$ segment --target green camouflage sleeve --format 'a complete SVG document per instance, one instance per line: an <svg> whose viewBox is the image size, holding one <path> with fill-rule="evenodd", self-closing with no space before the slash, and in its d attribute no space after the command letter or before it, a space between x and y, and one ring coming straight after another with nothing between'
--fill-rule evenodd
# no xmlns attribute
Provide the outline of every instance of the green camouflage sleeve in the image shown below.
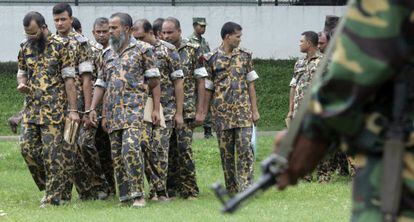
<svg viewBox="0 0 414 222"><path fill-rule="evenodd" d="M169 62L170 78L172 80L174 80L179 79L184 77L184 74L181 68L180 61L180 57L177 50L171 50L173 49L169 50L169 54L168 58Z"/></svg>
<svg viewBox="0 0 414 222"><path fill-rule="evenodd" d="M199 79L204 78L208 76L208 74L204 66L204 62L203 55L201 47L197 47L195 53L195 57L193 58L195 63L194 77L197 79Z"/></svg>
<svg viewBox="0 0 414 222"><path fill-rule="evenodd" d="M65 41L62 45L62 47L59 51L59 55L61 60L61 73L63 78L74 78L76 74L75 65L75 53L71 50L73 50L69 43L69 41Z"/></svg>
<svg viewBox="0 0 414 222"><path fill-rule="evenodd" d="M93 53L90 45L87 41L86 39L81 42L80 41L79 52L79 74L81 75L85 73L89 73L92 74L93 70L93 62L92 64L93 58Z"/></svg>
<svg viewBox="0 0 414 222"><path fill-rule="evenodd" d="M254 69L252 54L253 53L247 53L246 58L247 62L246 60L246 78L248 82L252 82L256 81L259 77L257 73Z"/></svg>
<svg viewBox="0 0 414 222"><path fill-rule="evenodd" d="M160 73L155 63L155 55L152 47L147 47L142 50L144 50L142 56L144 68L145 72L144 71L144 76L147 78L158 78L160 77Z"/></svg>
<svg viewBox="0 0 414 222"><path fill-rule="evenodd" d="M214 75L212 65L212 59L214 52L210 52L203 55L203 63L208 75L205 80L205 89L210 91L214 91Z"/></svg>
<svg viewBox="0 0 414 222"><path fill-rule="evenodd" d="M328 73L321 78L323 79L311 87L311 99L303 125L303 132L310 137L320 137L328 139L336 135L355 135L363 125L363 107L384 83L396 75L407 61L413 48L406 36L407 25L413 27L413 5L403 1L381 0L376 1L366 0L362 0L353 2L345 17L345 25L335 44L335 50L330 64Z"/></svg>

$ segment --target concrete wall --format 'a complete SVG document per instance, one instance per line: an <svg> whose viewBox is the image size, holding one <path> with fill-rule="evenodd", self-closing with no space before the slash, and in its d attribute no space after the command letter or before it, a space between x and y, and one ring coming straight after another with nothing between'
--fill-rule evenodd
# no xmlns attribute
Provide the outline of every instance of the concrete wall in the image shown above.
<svg viewBox="0 0 414 222"><path fill-rule="evenodd" d="M261 58L266 58L283 59L300 56L298 49L298 45L300 34L304 31L310 30L319 31L323 28L324 20L326 15L335 15L342 16L345 10L343 6L334 7L330 6L264 6L260 7L256 6L181 6L174 7L168 6L82 6L74 7L74 16L78 17L82 23L84 34L89 37L92 37L90 32L93 22L96 17L104 16L109 17L112 13L120 11L130 13L134 20L140 18L146 18L152 21L158 17L163 17L174 16L180 20L184 36L188 36L192 31L192 17L206 17L208 24L205 36L213 49L219 45L221 40L220 33L221 26L228 21L233 21L242 25L243 29L242 46L249 49L253 52L254 57ZM19 43L25 38L23 29L22 20L25 14L29 11L38 11L44 15L51 30L55 31L52 18L52 5L47 5L41 6L37 5L35 6L0 6L0 13L3 19L0 20L0 27L2 27L2 32L0 36L0 61L16 61Z"/></svg>

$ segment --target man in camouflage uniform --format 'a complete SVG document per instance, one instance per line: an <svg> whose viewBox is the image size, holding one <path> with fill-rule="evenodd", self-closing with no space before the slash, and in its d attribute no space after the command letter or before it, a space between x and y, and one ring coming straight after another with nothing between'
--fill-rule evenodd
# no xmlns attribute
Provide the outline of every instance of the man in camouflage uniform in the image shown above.
<svg viewBox="0 0 414 222"><path fill-rule="evenodd" d="M111 16L109 23L111 47L103 52L103 59L101 71L96 82L91 109L90 118L96 125L97 117L95 109L101 99L106 91L106 99L105 110L108 132L110 136L112 156L114 163L115 174L120 196L119 200L123 203L133 199L133 207L145 207L144 190L144 165L142 152L140 146L144 129L143 117L145 104L147 100L148 88L152 91L153 103L152 121L155 126L159 124L160 101L159 72L155 65L155 57L152 46L141 41L137 41L131 37L132 31L132 18L127 13L116 13ZM148 82L148 85L144 82L145 78Z"/></svg>
<svg viewBox="0 0 414 222"><path fill-rule="evenodd" d="M402 73L403 67L411 66L414 58L414 46L412 40L414 36L414 5L412 1L370 0L351 1L351 5L345 16L344 26L335 42L335 48L327 75L311 86L309 107L303 107L305 115L291 152L288 159L289 163L287 170L277 178L279 190L290 184L295 184L300 177L315 168L317 164L329 150L330 144L336 141L341 141L347 144L347 151L356 157L356 174L354 178L352 216L351 221L414 221L414 159L412 117L413 111L410 105L402 111L407 117L407 124L403 124L404 138L406 146L402 158L394 160L402 163L402 168L394 173L402 178L401 200L393 204L399 210L396 212L386 211L384 215L382 201L387 201L388 197L396 195L397 190L391 191L384 196L380 195L384 186L390 182L397 182L384 177L384 169L390 169L388 165L384 165L384 157L387 129L390 125L396 96L393 90L396 79L407 77L412 86L413 72L407 73ZM284 136L279 135L276 144ZM386 147L390 149L395 147Z"/></svg>
<svg viewBox="0 0 414 222"><path fill-rule="evenodd" d="M298 59L294 66L294 70L292 79L290 83L291 90L290 95L289 112L287 118L293 119L303 98L304 94L307 89L320 62L322 58L322 55L319 51L317 47L318 43L318 37L317 33L310 31L306 32L302 33L299 46L302 53L306 53L305 57Z"/></svg>
<svg viewBox="0 0 414 222"><path fill-rule="evenodd" d="M212 115L215 123L226 187L227 191L232 194L245 190L252 184L253 180L254 155L251 142L252 134L252 125L258 121L260 117L258 110L254 82L259 78L253 67L252 55L249 51L239 48L242 32L242 28L239 24L232 22L226 22L221 29L221 36L223 40L221 46L204 56L206 68L209 74L208 80L206 80L206 87L207 91L204 110L206 110L210 103L210 99L212 96Z"/></svg>
<svg viewBox="0 0 414 222"><path fill-rule="evenodd" d="M77 75L75 79L76 83L78 108L81 113L86 113L89 109L92 97L92 77L93 67L91 57L90 45L88 43L88 39L73 30L72 25L72 9L68 3L61 3L53 6L53 17L56 29L59 36L69 41L74 53ZM79 134L79 141L89 142L90 144L76 144L71 145L65 142L63 146L63 153L65 172L64 180L65 184L63 188L62 199L66 201L71 201L72 187L74 183L80 199L92 199L96 198L96 192L93 188L92 180L95 180L93 170L86 162L88 153L97 153L93 140L84 138L91 136L91 125L87 115L83 115Z"/></svg>
<svg viewBox="0 0 414 222"><path fill-rule="evenodd" d="M302 33L299 46L302 53L306 53L305 57L298 59L294 66L294 70L292 79L290 83L291 90L290 91L289 108L289 112L287 116L289 122L296 114L301 103L305 93L322 58L322 55L317 48L318 44L318 34L312 31L308 31L303 33ZM311 173L303 178L308 181L312 180Z"/></svg>
<svg viewBox="0 0 414 222"><path fill-rule="evenodd" d="M170 145L168 165L168 172L167 187L170 197L174 197L179 194L182 198L194 198L198 196L199 190L196 181L196 176L195 165L191 146L194 127L197 125L201 125L205 117L203 110L203 103L205 91L205 78L208 75L200 59L202 55L200 47L189 42L181 37L181 33L180 22L175 18L169 17L163 22L162 31L164 40L174 45L178 50L180 56L181 68L184 73L184 105L183 110L184 124L182 129L175 128L171 136Z"/></svg>
<svg viewBox="0 0 414 222"><path fill-rule="evenodd" d="M151 44L154 48L154 52L156 56L156 63L161 75L161 103L166 124L166 128L155 126L151 123L147 123L143 141L142 146L144 153L146 175L150 185L150 198L155 200L164 201L168 200L168 196L166 191L166 187L168 167L168 158L169 142L173 128L181 129L183 125L183 118L182 114L184 97L183 86L183 80L184 74L180 67L180 58L175 46L167 42L157 39L153 33L151 22L145 19L141 19L134 23L134 31L133 36L137 39Z"/></svg>
<svg viewBox="0 0 414 222"><path fill-rule="evenodd" d="M153 26L153 32L156 38L162 40L163 40L162 31L162 25L164 21L164 18L157 18L157 19L153 21L152 28Z"/></svg>
<svg viewBox="0 0 414 222"><path fill-rule="evenodd" d="M210 48L208 43L202 35L205 33L207 23L205 18L198 17L194 17L196 18L193 18L193 27L194 31L193 34L188 37L189 42L195 44L199 44L202 52L204 54L210 52ZM204 131L204 137L208 139L209 138L213 136L212 134L211 119L211 113L208 109L207 114L203 125Z"/></svg>
<svg viewBox="0 0 414 222"><path fill-rule="evenodd" d="M96 167L94 171L97 175L104 175L104 181L100 190L106 191L108 195L115 195L116 191L114 175L114 170L111 155L111 150L109 136L107 132L106 123L106 118L105 114L102 109L102 105L100 105L95 108L98 115L101 115L102 119L99 123L96 129L95 138L95 145L99 155L99 160L95 160L92 162L100 163L100 169L98 164L95 165ZM96 42L90 41L92 51L92 55L94 67L94 77L96 78L102 63L102 52L109 47L109 19L102 17L96 19L93 25L92 33L94 37Z"/></svg>
<svg viewBox="0 0 414 222"><path fill-rule="evenodd" d="M30 12L23 18L23 23L27 39L21 46L18 57L18 74L17 72L18 85L17 89L26 95L25 100L25 106L23 112L23 118L22 131L20 139L21 151L35 182L40 190L45 190L45 196L42 200L42 204L50 204L59 205L61 197L61 189L63 176L62 159L62 147L64 120L65 114L68 111L68 117L74 121L79 121L79 116L77 112L76 93L74 80L75 76L75 61L68 42L61 38L49 32L43 16L37 12Z"/></svg>

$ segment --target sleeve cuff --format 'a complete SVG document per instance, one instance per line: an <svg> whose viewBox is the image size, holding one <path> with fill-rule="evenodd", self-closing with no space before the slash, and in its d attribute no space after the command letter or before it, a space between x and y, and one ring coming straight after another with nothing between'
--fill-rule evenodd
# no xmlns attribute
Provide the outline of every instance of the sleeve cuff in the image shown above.
<svg viewBox="0 0 414 222"><path fill-rule="evenodd" d="M79 64L79 73L81 74L87 72L92 73L93 71L93 66L91 62L90 61L86 61Z"/></svg>
<svg viewBox="0 0 414 222"><path fill-rule="evenodd" d="M210 80L206 79L205 82L205 88L208 90L214 90L214 83Z"/></svg>
<svg viewBox="0 0 414 222"><path fill-rule="evenodd" d="M27 74L25 70L18 69L17 76L16 74L17 78L26 77L27 77Z"/></svg>
<svg viewBox="0 0 414 222"><path fill-rule="evenodd" d="M297 82L296 78L292 78L292 79L289 85L291 87L295 87L297 83Z"/></svg>
<svg viewBox="0 0 414 222"><path fill-rule="evenodd" d="M259 78L259 77L255 70L252 71L247 74L247 80L248 82L252 82Z"/></svg>
<svg viewBox="0 0 414 222"><path fill-rule="evenodd" d="M170 75L172 79L174 79L183 78L184 76L184 74L182 70L180 68L179 70L175 70L175 71L170 74L172 75Z"/></svg>
<svg viewBox="0 0 414 222"><path fill-rule="evenodd" d="M208 76L208 75L207 71L205 67L202 67L194 70L194 75L196 79L204 78Z"/></svg>
<svg viewBox="0 0 414 222"><path fill-rule="evenodd" d="M146 70L144 74L145 77L150 78L160 77L160 74L158 68L153 68Z"/></svg>
<svg viewBox="0 0 414 222"><path fill-rule="evenodd" d="M94 86L103 87L101 88L106 88L107 86L106 82L105 82L101 79L97 79L94 85Z"/></svg>
<svg viewBox="0 0 414 222"><path fill-rule="evenodd" d="M64 79L67 78L75 78L76 74L76 71L74 67L66 67L61 70L62 76Z"/></svg>

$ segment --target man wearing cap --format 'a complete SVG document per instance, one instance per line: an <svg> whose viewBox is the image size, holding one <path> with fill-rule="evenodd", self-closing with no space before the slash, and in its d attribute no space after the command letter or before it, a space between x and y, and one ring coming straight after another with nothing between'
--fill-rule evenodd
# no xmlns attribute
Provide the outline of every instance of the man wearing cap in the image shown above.
<svg viewBox="0 0 414 222"><path fill-rule="evenodd" d="M193 27L194 31L193 34L188 37L189 42L193 44L197 44L200 45L200 48L203 54L210 52L210 48L208 43L202 35L205 33L207 22L206 24L206 19L202 17L194 17L193 20ZM211 114L209 110L208 112L205 121L203 125L205 138L209 138L212 137L211 118Z"/></svg>

